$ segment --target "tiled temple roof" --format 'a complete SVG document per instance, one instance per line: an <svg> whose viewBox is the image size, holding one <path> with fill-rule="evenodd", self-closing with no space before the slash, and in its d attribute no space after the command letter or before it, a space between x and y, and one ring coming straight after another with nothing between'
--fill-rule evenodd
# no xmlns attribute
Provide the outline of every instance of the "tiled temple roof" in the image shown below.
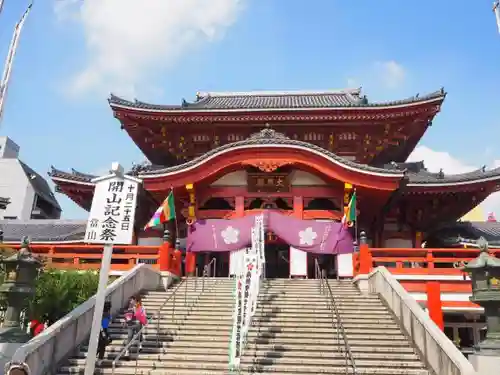
<svg viewBox="0 0 500 375"><path fill-rule="evenodd" d="M130 101L119 97L112 94L108 100L111 106L126 107L145 110L164 111L240 110L277 109L301 109L379 107L396 106L412 104L437 99L444 99L446 94L443 89L421 96L417 95L406 99L386 102L369 102L366 96L361 95L361 89L346 89L333 91L288 91L276 92L272 91L234 92L219 92L197 93L196 101L190 102L183 100L181 105L159 105L137 101Z"/></svg>
<svg viewBox="0 0 500 375"><path fill-rule="evenodd" d="M83 241L85 235L86 225L86 221L78 220L58 220L36 219L30 220L0 220L0 227L3 231L3 241L8 242L20 242L24 236L28 236L32 242L46 242L77 241Z"/></svg>
<svg viewBox="0 0 500 375"><path fill-rule="evenodd" d="M484 167L478 169L470 172L458 174L446 174L442 171L435 173L427 171L423 161L418 162L394 163L385 165L386 169L405 170L409 180L409 184L416 185L421 185L432 184L434 185L456 183L464 183L474 181L480 181L500 178L500 168L489 169L489 170Z"/></svg>
<svg viewBox="0 0 500 375"><path fill-rule="evenodd" d="M461 246L465 245L475 247L479 238L483 237L488 241L489 245L496 248L500 247L500 222L483 222L465 221L463 222L457 222L440 227L437 230L430 234L431 237L441 240L445 244L449 246Z"/></svg>
<svg viewBox="0 0 500 375"><path fill-rule="evenodd" d="M305 142L291 139L269 128L265 128L261 131L242 141L227 144L214 149L188 162L174 166L165 168L157 165L138 164L127 174L147 178L183 170L202 162L215 155L235 147L239 147L260 145L264 146L269 145L297 146L321 153L343 165L369 173L374 173L407 177L409 185L419 186L432 185L446 185L456 183L466 183L500 179L500 168L489 170L482 168L475 171L461 174L449 175L442 173L432 173L427 171L423 162L393 163L378 167L358 163L338 156L333 153L318 146ZM79 173L73 170L70 174L53 168L49 175L53 178L59 178L78 182L89 183L95 176Z"/></svg>

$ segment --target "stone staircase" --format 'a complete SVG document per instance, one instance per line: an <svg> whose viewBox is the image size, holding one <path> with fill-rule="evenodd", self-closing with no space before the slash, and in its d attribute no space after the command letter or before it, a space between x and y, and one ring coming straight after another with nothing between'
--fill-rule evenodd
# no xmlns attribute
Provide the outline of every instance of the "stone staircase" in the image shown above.
<svg viewBox="0 0 500 375"><path fill-rule="evenodd" d="M249 344L244 353L243 363L253 366L253 370L258 373L291 374L346 374L346 356L343 336L337 332L336 322L332 317L325 295L321 294L318 287L319 280L301 280L275 279L266 281L261 289L259 305L249 337ZM362 295L358 289L349 281L328 280L335 298L355 364L359 375L430 375L424 365L394 319L392 315L378 297ZM353 373L349 361L348 372Z"/></svg>
<svg viewBox="0 0 500 375"><path fill-rule="evenodd" d="M325 297L318 291L319 280L274 279L263 282L257 312L248 336L248 343L241 360L241 374L303 375L308 374L346 374L346 358L343 339L338 333ZM180 287L176 295L175 317L172 321L172 300L166 304L159 326L154 322L147 328L142 348L138 356L132 346L130 356L118 360L113 374L121 375L136 374L217 375L228 374L228 351L232 324L233 296L234 280L226 279L212 279L206 284L204 293L194 289L194 279L189 280ZM364 296L348 281L329 280L338 305L357 370L358 375L430 375L389 312L377 296ZM107 349L106 358L96 370L96 374L112 374L111 362L123 348L122 342L126 336L126 331L122 327L123 317L119 314L111 326L113 342ZM83 374L86 351L84 346L77 356L70 359L59 369L58 374ZM150 314L157 311L171 291L147 293L142 301ZM352 368L348 362L348 371L352 374Z"/></svg>

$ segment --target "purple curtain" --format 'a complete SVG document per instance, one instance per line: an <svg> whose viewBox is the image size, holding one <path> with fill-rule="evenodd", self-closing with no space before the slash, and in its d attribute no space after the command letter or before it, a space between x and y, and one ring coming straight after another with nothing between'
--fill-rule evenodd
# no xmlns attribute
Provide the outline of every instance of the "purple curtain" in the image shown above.
<svg viewBox="0 0 500 375"><path fill-rule="evenodd" d="M329 254L353 253L353 241L349 231L339 223L331 222L317 222L313 220L303 220L283 215L277 212L269 211L264 214L264 220L267 230L270 230L284 241L295 248L313 253ZM232 251L241 249L251 244L251 228L254 224L255 214L242 218L229 220L219 219L211 219L198 221L190 227L187 240L187 250L195 252L206 251Z"/></svg>
<svg viewBox="0 0 500 375"><path fill-rule="evenodd" d="M312 220L303 220L283 215L276 212L268 212L269 222L269 228L280 238L295 248L312 253L328 254L349 253L353 251L352 239L348 231L343 227L341 223L331 222L319 222Z"/></svg>
<svg viewBox="0 0 500 375"><path fill-rule="evenodd" d="M254 224L254 216L247 216L245 217L231 220L219 219L210 219L197 221L189 227L188 235L187 239L186 250L195 252L206 251L232 251L241 249L251 244L251 228Z"/></svg>

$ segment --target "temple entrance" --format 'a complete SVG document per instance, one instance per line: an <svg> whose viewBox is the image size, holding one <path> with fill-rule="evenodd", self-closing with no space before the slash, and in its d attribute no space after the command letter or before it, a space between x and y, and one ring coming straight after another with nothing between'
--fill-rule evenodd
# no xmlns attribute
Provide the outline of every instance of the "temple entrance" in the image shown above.
<svg viewBox="0 0 500 375"><path fill-rule="evenodd" d="M289 278L289 245L275 242L267 243L266 241L265 248L266 268L265 272L266 278Z"/></svg>

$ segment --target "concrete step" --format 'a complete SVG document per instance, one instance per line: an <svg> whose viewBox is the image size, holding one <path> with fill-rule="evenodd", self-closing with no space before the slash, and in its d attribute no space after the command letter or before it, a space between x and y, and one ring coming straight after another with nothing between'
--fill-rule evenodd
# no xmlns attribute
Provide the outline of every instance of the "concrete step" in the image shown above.
<svg viewBox="0 0 500 375"><path fill-rule="evenodd" d="M303 362L309 359L317 360L320 359L345 359L344 352L338 351L333 351L328 351L305 352L301 350L293 351L272 351L272 352L260 350L245 351L243 356L247 362L251 361L258 357L267 358L288 358L290 361L295 360L299 362ZM157 360L165 361L170 360L203 360L207 358L207 349L193 347L186 351L184 347L180 350L174 346L161 352L153 352L148 348L142 348L139 354L137 354L134 347L129 354L130 359L139 359L152 361ZM419 357L413 353L404 354L402 353L377 353L355 352L353 355L354 360L375 360L379 361L394 360L414 362L419 361ZM224 362L228 360L228 349L211 350L210 351L211 361L218 362ZM105 356L106 359L114 360L118 356L123 348L119 350L108 350ZM81 351L74 359L85 359L87 354L86 351Z"/></svg>
<svg viewBox="0 0 500 375"><path fill-rule="evenodd" d="M352 353L382 353L405 354L414 354L414 350L408 342L393 342L373 340L372 341L360 340L349 341ZM200 342L199 345L193 345L192 341L171 341L167 342L163 341L156 342L152 337L149 341L147 336L142 344L142 348L141 352L162 353L178 352L183 353L188 352L192 349L201 351L206 354L207 348L204 343ZM258 345L249 342L247 347L245 353L249 354L255 351L270 352L298 352L307 353L307 355L313 355L325 351L325 346L315 343L305 346L301 343L272 344L264 343ZM210 343L210 353L223 352L227 354L228 350L228 343L223 341L214 341ZM122 341L114 341L107 347L107 351L119 352L123 349L124 345ZM327 346L331 352L337 352L339 349L344 350L344 342L336 343ZM87 351L87 346L81 346L82 353ZM135 351L136 344L132 344L131 351Z"/></svg>
<svg viewBox="0 0 500 375"><path fill-rule="evenodd" d="M111 367L100 368L96 370L95 374L137 375L162 375L166 374L179 375L228 375L232 373L227 370L228 364L182 363L176 363L156 362L157 367L135 368L135 361L120 361L119 366L113 370ZM332 375L343 374L353 374L352 368L347 368L343 362L336 366L322 366L277 364L267 366L263 365L242 365L240 374L264 374L283 375L328 374ZM357 375L429 375L429 371L422 369L375 367L357 368ZM84 368L81 366L64 366L59 370L58 374L84 374Z"/></svg>
<svg viewBox="0 0 500 375"><path fill-rule="evenodd" d="M301 334L285 333L277 335L254 332L249 332L247 341L259 344L262 343L292 343L313 344L319 341L324 343L325 345L329 345L337 343L337 336L333 334L332 335L320 334ZM231 335L222 331L219 335L206 334L203 332L189 334L189 332L183 332L182 335L173 333L163 333L159 335L148 333L144 335L144 339L150 341L176 341L200 343L205 341L208 346L215 341L219 341L229 343ZM408 345L407 338L402 334L387 335L379 334L374 334L354 333L346 332L347 339L351 346L351 340L357 341L362 340L374 340L384 342L393 343L397 341L403 341ZM113 340L124 341L128 335L124 332L122 333L111 333L110 336Z"/></svg>
<svg viewBox="0 0 500 375"><path fill-rule="evenodd" d="M285 323L299 325L303 323L313 324L316 323L332 323L332 317L330 316L319 317L308 315L303 316L289 315L284 315L253 316L253 324L259 324L263 322L279 325ZM232 324L233 319L231 314L222 315L218 314L201 314L194 311L187 316L186 322L198 321L199 322L203 321L209 324L218 324L222 325L227 324ZM394 321L391 315L371 314L364 314L356 316L346 315L342 316L343 323L354 322L361 320L373 322L379 322L392 323ZM167 323L171 321L171 316L165 316L164 318L160 317L160 322L164 322ZM123 316L119 316L114 322L124 323ZM178 320L182 321L185 316L181 316Z"/></svg>
<svg viewBox="0 0 500 375"><path fill-rule="evenodd" d="M288 309L283 311L269 310L263 311L258 308L253 317L257 319L264 318L274 318L278 317L285 318L326 319L331 318L332 314L331 311L325 310L316 310L312 309L304 310L290 310ZM230 309L224 310L222 309L218 310L200 309L194 308L189 315L192 317L196 317L199 319L204 319L204 317L215 316L221 319L224 318L232 318L233 313ZM382 310L379 311L375 310L362 310L358 308L348 309L339 308L339 314L343 317L349 315L386 317L392 317L389 312ZM174 310L180 314L184 313L185 309L179 308L179 309Z"/></svg>
<svg viewBox="0 0 500 375"><path fill-rule="evenodd" d="M299 325L295 322L285 322L278 324L271 322L257 322L253 321L253 325L252 329L261 330L266 330L280 332L292 331L303 332L309 332L316 329L321 330L327 330L331 331L336 329L336 323L329 322L317 323L306 322ZM180 328L187 330L232 330L232 325L222 325L217 322L212 321L206 322L201 322L193 320L185 320L177 323L169 321L151 322L151 327L146 327L146 330L159 327L161 329L169 329L176 330ZM375 323L360 321L361 322L342 323L345 329L358 329L383 330L384 332L395 331L401 331L399 326L396 322L388 323ZM110 323L110 329L123 329L123 324L117 323Z"/></svg>
<svg viewBox="0 0 500 375"><path fill-rule="evenodd" d="M252 327L249 332L249 337L257 336L264 337L300 337L304 335L308 335L316 337L331 337L337 335L337 330L331 326L314 327L306 328L301 327L284 329L280 328L269 329L258 327ZM225 337L230 335L232 331L232 327L219 327L221 328L209 327L205 328L201 327L188 327L185 325L180 325L176 327L158 327L154 324L146 329L146 334L155 335L159 331L161 335L166 332L174 332L178 336L182 336L186 334L192 335L200 334L204 335L221 336ZM346 334L386 335L400 335L402 331L398 328L388 329L382 330L378 328L369 329L367 328L356 328L345 328ZM126 332L122 327L111 327L108 331L112 334L125 334Z"/></svg>
<svg viewBox="0 0 500 375"><path fill-rule="evenodd" d="M228 355L180 354L150 355L139 354L134 356L134 366L152 369L167 368L172 366L179 367L190 367L193 363L202 364L203 366L218 367L222 369L226 369L228 364ZM300 357L264 357L256 358L244 355L241 359L241 363L243 367L255 365L260 366L284 366L339 367L345 364L345 357L341 356L308 358ZM354 362L358 368L363 367L369 367L404 368L423 369L421 361L411 361L367 359L358 359ZM68 360L68 366L85 366L86 358L75 358ZM129 358L120 358L115 365L120 367L130 365L130 355ZM111 367L113 360L105 360L101 363L103 367Z"/></svg>

